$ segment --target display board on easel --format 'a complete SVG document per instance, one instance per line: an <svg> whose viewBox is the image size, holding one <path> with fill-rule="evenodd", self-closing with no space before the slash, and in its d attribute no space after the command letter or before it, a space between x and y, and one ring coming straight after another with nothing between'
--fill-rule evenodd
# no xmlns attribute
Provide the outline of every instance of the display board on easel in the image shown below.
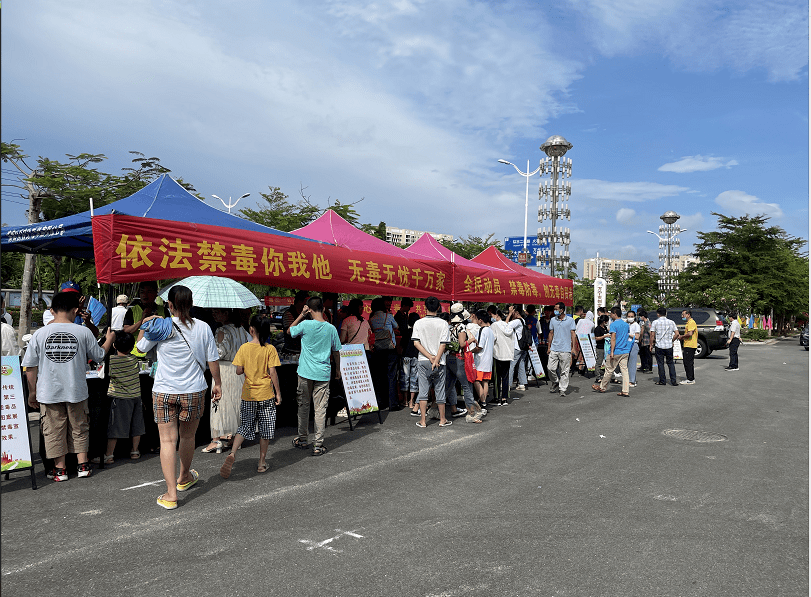
<svg viewBox="0 0 811 597"><path fill-rule="evenodd" d="M364 344L346 344L339 350L341 375L343 383L349 418L350 428L352 428L351 418L357 416L376 412L380 423L382 422L366 355Z"/></svg>
<svg viewBox="0 0 811 597"><path fill-rule="evenodd" d="M37 489L33 464L32 451L28 426L28 417L19 356L2 356L2 366L0 370L0 378L2 382L2 402L0 402L0 450L2 457L0 471L8 478L9 473L30 470L32 489Z"/></svg>
<svg viewBox="0 0 811 597"><path fill-rule="evenodd" d="M595 371L596 367L596 342L594 333L593 332L586 334L577 334L582 356L583 355L586 367L588 371Z"/></svg>
<svg viewBox="0 0 811 597"><path fill-rule="evenodd" d="M531 343L528 352L535 374L537 380L545 377L545 375L540 357L538 353L537 348L533 343Z"/></svg>

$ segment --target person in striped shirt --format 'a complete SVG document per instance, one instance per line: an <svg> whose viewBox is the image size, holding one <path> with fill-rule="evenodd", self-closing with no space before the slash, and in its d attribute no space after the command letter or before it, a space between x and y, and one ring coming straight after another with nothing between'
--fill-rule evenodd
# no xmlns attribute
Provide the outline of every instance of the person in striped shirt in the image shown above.
<svg viewBox="0 0 811 597"><path fill-rule="evenodd" d="M139 445L141 436L145 433L145 426L139 379L140 360L131 353L135 345L134 335L124 332L117 332L113 347L116 353L110 356L109 372L110 380L108 395L111 400L111 407L108 428L108 440L104 463L109 464L114 463L114 451L118 440L132 438L131 459L140 459Z"/></svg>

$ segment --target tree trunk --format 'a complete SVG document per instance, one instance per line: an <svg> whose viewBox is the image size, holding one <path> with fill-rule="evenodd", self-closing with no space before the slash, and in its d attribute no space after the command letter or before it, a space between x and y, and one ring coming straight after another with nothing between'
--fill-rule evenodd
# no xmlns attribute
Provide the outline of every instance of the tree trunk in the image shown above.
<svg viewBox="0 0 811 597"><path fill-rule="evenodd" d="M31 326L32 296L35 268L35 255L30 253L25 255L24 268L21 289L21 297L20 314L18 332L18 337L22 342L22 337L30 332ZM29 199L28 222L31 224L39 222L39 215L41 208L41 197L38 191L35 190L32 183L29 180L26 184L29 192Z"/></svg>
<svg viewBox="0 0 811 597"><path fill-rule="evenodd" d="M63 256L51 256L54 264L54 293L58 293L61 283L61 266L63 262Z"/></svg>

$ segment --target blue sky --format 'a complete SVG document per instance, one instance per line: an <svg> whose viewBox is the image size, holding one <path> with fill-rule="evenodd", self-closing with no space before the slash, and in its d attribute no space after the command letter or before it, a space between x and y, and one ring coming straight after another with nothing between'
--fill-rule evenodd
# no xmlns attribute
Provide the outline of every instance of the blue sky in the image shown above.
<svg viewBox="0 0 811 597"><path fill-rule="evenodd" d="M730 215L765 213L791 234L808 239L808 3L795 1L635 0L564 0L556 2L395 1L201 2L55 2L10 0L2 6L0 45L3 141L17 139L27 154L58 159L82 152L107 154L101 170L116 173L130 162L129 149L155 156L219 207L212 194L225 198L251 193L239 206L252 206L267 186L278 186L294 199L302 185L315 203L362 201L357 207L363 221L461 235L523 235L525 180L499 158L534 169L542 155L539 145L554 133L572 142L571 253L581 272L583 258L596 256L658 261L657 240L645 231L658 229L660 214L673 209L683 217L682 253L687 253L697 231L715 228L714 211ZM2 222L13 225L25 222L20 198L3 188ZM537 231L537 178L531 180L529 232Z"/></svg>

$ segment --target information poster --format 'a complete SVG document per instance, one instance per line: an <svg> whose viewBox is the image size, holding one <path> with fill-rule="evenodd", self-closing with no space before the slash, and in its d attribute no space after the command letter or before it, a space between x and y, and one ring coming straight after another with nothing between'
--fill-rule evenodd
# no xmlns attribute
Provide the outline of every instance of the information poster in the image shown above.
<svg viewBox="0 0 811 597"><path fill-rule="evenodd" d="M581 351L585 361L586 367L589 371L594 371L596 367L596 342L594 332L586 334L577 334Z"/></svg>
<svg viewBox="0 0 811 597"><path fill-rule="evenodd" d="M673 356L674 360L683 360L683 354L681 342L677 340L674 340L673 345Z"/></svg>
<svg viewBox="0 0 811 597"><path fill-rule="evenodd" d="M2 366L0 370L2 382L2 401L0 405L0 430L2 439L0 446L2 453L2 472L25 469L32 467L32 459L28 433L28 422L27 411L23 391L20 361L19 356L2 356Z"/></svg>
<svg viewBox="0 0 811 597"><path fill-rule="evenodd" d="M545 378L545 376L541 361L538 353L537 348L534 344L531 344L528 351L535 375L537 379Z"/></svg>
<svg viewBox="0 0 811 597"><path fill-rule="evenodd" d="M379 410L363 343L342 345L340 352L340 365L342 378L347 401L349 414L354 415L370 413Z"/></svg>

